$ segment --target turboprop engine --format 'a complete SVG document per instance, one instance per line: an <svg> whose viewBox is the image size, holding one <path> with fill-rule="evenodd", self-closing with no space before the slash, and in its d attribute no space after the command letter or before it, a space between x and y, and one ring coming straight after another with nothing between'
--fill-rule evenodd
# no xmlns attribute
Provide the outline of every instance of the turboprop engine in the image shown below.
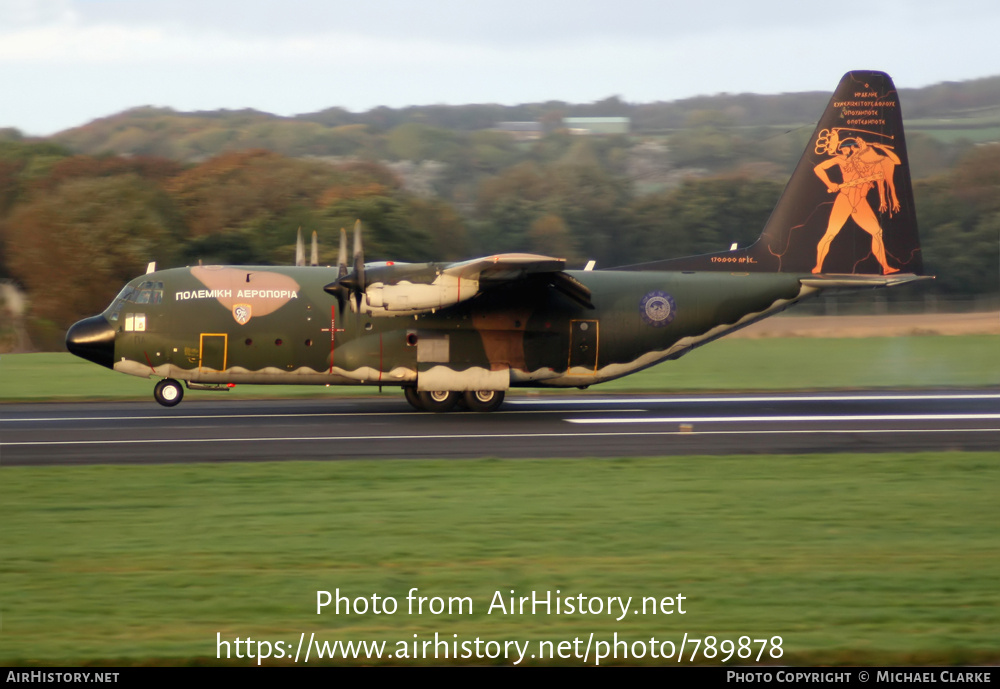
<svg viewBox="0 0 1000 689"><path fill-rule="evenodd" d="M395 284L373 283L367 287L361 307L361 312L375 316L385 315L390 316L415 314L435 311L468 299L476 295L479 289L479 281L440 272L430 284L414 283L408 280L403 280Z"/></svg>

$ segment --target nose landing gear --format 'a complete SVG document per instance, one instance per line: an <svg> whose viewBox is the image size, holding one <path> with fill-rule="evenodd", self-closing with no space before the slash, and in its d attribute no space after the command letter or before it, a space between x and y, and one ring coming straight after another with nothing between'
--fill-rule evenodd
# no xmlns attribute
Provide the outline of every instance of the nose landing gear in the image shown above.
<svg viewBox="0 0 1000 689"><path fill-rule="evenodd" d="M180 383L173 379L166 378L158 382L154 388L154 399L160 404L166 407L173 407L180 403L183 397L183 389Z"/></svg>

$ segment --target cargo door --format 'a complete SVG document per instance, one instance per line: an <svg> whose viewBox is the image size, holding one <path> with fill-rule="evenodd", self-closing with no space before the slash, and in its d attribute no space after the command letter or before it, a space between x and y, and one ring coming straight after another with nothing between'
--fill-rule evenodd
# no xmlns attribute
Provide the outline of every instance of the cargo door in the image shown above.
<svg viewBox="0 0 1000 689"><path fill-rule="evenodd" d="M569 368L583 368L596 374L598 353L599 333L599 322L595 320L570 320L570 341Z"/></svg>

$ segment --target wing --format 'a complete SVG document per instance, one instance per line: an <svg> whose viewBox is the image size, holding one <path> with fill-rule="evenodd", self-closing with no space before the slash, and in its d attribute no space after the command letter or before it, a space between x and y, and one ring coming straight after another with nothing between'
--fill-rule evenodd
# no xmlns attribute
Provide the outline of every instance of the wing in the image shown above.
<svg viewBox="0 0 1000 689"><path fill-rule="evenodd" d="M443 273L461 276L477 275L481 290L497 284L507 283L523 279L529 275L543 274L548 276L548 284L572 300L589 309L594 309L591 299L591 291L581 282L564 271L565 259L554 258L535 254L509 253L452 264L444 269Z"/></svg>
<svg viewBox="0 0 1000 689"><path fill-rule="evenodd" d="M566 260L539 255L520 253L507 253L450 264L442 269L443 274L480 281L509 281L521 279L530 274L556 272L563 271Z"/></svg>

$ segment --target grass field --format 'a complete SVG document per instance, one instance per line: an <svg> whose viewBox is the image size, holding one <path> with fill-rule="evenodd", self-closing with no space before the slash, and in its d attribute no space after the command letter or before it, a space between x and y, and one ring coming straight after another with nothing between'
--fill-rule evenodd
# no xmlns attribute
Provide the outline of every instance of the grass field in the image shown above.
<svg viewBox="0 0 1000 689"><path fill-rule="evenodd" d="M216 637L296 641L302 631L324 640L388 640L426 640L438 632L449 640L571 640L576 637L674 640L714 635L720 640L782 636L782 664L819 663L893 664L998 662L1000 541L996 495L1000 472L996 454L922 454L518 461L418 461L3 468L0 588L3 597L0 663L164 663L215 662ZM606 614L485 614L496 591L506 596L512 588L519 595L560 589L561 595L656 597L684 595L685 615L631 614L620 622ZM393 596L401 606L395 615L316 613L316 591L339 589L350 597ZM424 596L470 596L474 614L406 615L406 594L414 586Z"/></svg>
<svg viewBox="0 0 1000 689"><path fill-rule="evenodd" d="M765 390L993 386L1000 385L1000 347L996 336L989 335L860 338L723 339L673 362L667 362L646 371L591 388L595 391L654 391ZM112 372L70 354L7 354L0 357L0 401L25 401L130 398L151 400L153 381ZM368 386L239 386L230 392L190 392L188 398L320 396L348 394L377 394L377 388ZM388 394L399 394L398 389L386 388Z"/></svg>

